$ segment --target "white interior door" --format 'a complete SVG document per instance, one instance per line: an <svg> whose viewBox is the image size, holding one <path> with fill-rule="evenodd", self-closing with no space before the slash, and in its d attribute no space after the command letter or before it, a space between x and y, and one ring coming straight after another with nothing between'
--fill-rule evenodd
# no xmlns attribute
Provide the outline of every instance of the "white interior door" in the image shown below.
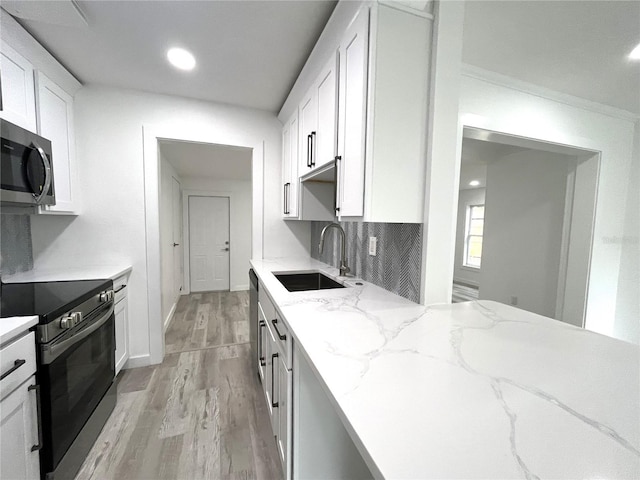
<svg viewBox="0 0 640 480"><path fill-rule="evenodd" d="M229 290L229 197L222 197L189 196L189 204L190 282L191 292Z"/></svg>
<svg viewBox="0 0 640 480"><path fill-rule="evenodd" d="M182 291L183 273L183 250L182 231L183 227L182 210L182 201L180 184L176 178L172 176L172 200L173 244L173 290L176 296Z"/></svg>

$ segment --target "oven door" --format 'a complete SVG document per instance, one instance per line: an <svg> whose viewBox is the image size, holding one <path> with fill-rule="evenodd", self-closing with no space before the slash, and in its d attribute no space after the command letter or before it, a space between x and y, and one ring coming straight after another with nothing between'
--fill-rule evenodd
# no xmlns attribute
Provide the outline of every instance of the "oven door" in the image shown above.
<svg viewBox="0 0 640 480"><path fill-rule="evenodd" d="M44 438L44 444L41 453L42 471L52 473L114 380L115 372L115 320L112 302L82 322L81 328L60 339L41 346L39 353L40 377L42 388L42 423Z"/></svg>

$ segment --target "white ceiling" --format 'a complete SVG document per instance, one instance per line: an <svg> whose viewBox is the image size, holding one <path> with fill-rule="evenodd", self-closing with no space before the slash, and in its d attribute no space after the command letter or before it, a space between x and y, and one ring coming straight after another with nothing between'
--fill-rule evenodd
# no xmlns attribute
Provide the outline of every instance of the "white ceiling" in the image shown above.
<svg viewBox="0 0 640 480"><path fill-rule="evenodd" d="M181 177L215 178L221 180L251 180L252 149L247 148L223 145L205 144L186 142L160 140L159 144L161 155L171 163Z"/></svg>
<svg viewBox="0 0 640 480"><path fill-rule="evenodd" d="M500 158L526 149L518 147L474 139L463 137L461 159L461 167L459 189L462 190L486 187L486 179L487 165L492 162ZM478 180L480 184L474 187L468 184L473 180Z"/></svg>
<svg viewBox="0 0 640 480"><path fill-rule="evenodd" d="M137 1L3 0L3 6L13 11L22 4L24 13L21 23L83 82L97 83L252 107L274 112L278 111L335 6L335 0L280 0ZM595 0L591 1L551 1L529 0L510 1L470 0L466 2L463 59L466 63L548 88L640 114L640 62L631 63L626 56L640 41L640 1ZM190 48L197 57L198 65L191 74L175 70L165 61L165 49L174 45ZM78 5L87 22L80 18L68 4ZM51 4L60 5L60 11L54 14Z"/></svg>
<svg viewBox="0 0 640 480"><path fill-rule="evenodd" d="M626 57L640 41L640 1L585 1L542 1L538 0L496 1L466 1L465 14L463 59L466 63L558 91L640 114L640 62L632 62Z"/></svg>
<svg viewBox="0 0 640 480"><path fill-rule="evenodd" d="M29 0L21 24L83 83L95 83L245 106L278 112L336 4L335 0L282 1L272 0L248 1L114 1L96 0L75 2L86 19L88 26L66 26L70 24L78 25L77 18L64 22L64 11L55 16L51 14L51 1ZM173 45L189 49L197 58L197 68L191 72L176 71L165 60L166 50ZM8 10L14 9L25 1L10 1ZM67 11L69 1L53 0ZM41 3L40 10L32 5Z"/></svg>

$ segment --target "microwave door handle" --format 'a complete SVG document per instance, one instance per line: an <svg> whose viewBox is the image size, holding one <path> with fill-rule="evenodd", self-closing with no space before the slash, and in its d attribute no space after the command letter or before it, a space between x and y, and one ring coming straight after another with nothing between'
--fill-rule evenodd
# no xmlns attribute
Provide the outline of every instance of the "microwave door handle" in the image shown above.
<svg viewBox="0 0 640 480"><path fill-rule="evenodd" d="M39 194L34 192L33 195L37 204L41 202L45 195L47 195L51 185L52 179L51 164L43 149L39 145L32 141L32 146L36 149L41 159L44 166L45 172L45 180L44 185L42 190Z"/></svg>

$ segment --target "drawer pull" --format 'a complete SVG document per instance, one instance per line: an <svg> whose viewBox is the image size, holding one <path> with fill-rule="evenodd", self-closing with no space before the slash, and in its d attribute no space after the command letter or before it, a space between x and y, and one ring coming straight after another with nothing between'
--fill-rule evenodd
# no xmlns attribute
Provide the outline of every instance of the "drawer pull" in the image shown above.
<svg viewBox="0 0 640 480"><path fill-rule="evenodd" d="M275 393L274 384L274 380L275 374L274 370L275 360L279 357L279 353L274 353L273 355L272 353L271 370L271 392L272 404L272 408L278 408L279 406L279 402L273 402L273 398Z"/></svg>
<svg viewBox="0 0 640 480"><path fill-rule="evenodd" d="M280 340L286 340L286 334L281 334L278 329L277 324L277 319L273 319L272 322L273 325Z"/></svg>
<svg viewBox="0 0 640 480"><path fill-rule="evenodd" d="M13 367L12 367L6 372L0 376L0 381L7 377L8 376L19 368L26 363L26 359L17 359L19 360L15 360Z"/></svg>
<svg viewBox="0 0 640 480"><path fill-rule="evenodd" d="M114 289L114 293L117 293L126 288L126 286L128 285L124 284L122 285L115 290ZM174 246L175 246L180 244L174 244Z"/></svg>
<svg viewBox="0 0 640 480"><path fill-rule="evenodd" d="M40 385L35 384L28 387L28 391L32 391L35 390L36 394L36 399L38 427L38 444L31 447L31 452L37 451L41 450L43 445L42 424L41 404L40 391Z"/></svg>

